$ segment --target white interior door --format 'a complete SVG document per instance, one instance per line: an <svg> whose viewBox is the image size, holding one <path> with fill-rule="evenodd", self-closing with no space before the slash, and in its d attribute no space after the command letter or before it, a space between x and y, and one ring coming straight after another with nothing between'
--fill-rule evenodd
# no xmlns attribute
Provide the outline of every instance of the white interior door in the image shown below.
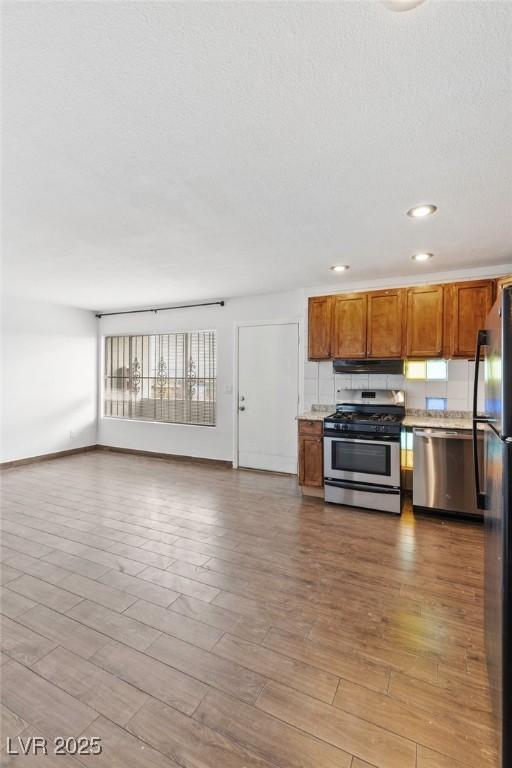
<svg viewBox="0 0 512 768"><path fill-rule="evenodd" d="M243 467L291 473L297 473L297 427L296 420L298 404L299 323L240 326L238 337L238 465Z"/></svg>

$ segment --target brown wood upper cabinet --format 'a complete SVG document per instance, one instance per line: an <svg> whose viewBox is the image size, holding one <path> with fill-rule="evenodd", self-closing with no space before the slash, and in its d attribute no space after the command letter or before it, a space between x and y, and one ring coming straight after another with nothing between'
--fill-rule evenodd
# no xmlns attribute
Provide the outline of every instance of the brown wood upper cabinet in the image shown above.
<svg viewBox="0 0 512 768"><path fill-rule="evenodd" d="M332 312L332 325L331 354L333 358L352 359L366 358L367 308L367 293L354 293L334 296L334 300Z"/></svg>
<svg viewBox="0 0 512 768"><path fill-rule="evenodd" d="M367 294L367 357L380 359L387 358L401 358L403 354L404 338L405 338L404 291L400 289L390 289L372 292Z"/></svg>
<svg viewBox="0 0 512 768"><path fill-rule="evenodd" d="M474 357L476 344L477 331L485 327L486 318L492 306L495 293L495 284L493 280L482 280L451 284L445 288L449 293L449 313L450 311L447 353L449 357L456 357L469 358Z"/></svg>
<svg viewBox="0 0 512 768"><path fill-rule="evenodd" d="M508 275L506 275L498 278L496 281L497 293L501 290L506 286L511 286L512 284L512 274Z"/></svg>
<svg viewBox="0 0 512 768"><path fill-rule="evenodd" d="M308 355L310 360L322 360L331 358L331 333L333 296L319 296L309 298L308 319Z"/></svg>
<svg viewBox="0 0 512 768"><path fill-rule="evenodd" d="M412 358L430 358L443 356L444 310L444 285L424 285L407 289L406 326L406 356Z"/></svg>
<svg viewBox="0 0 512 768"><path fill-rule="evenodd" d="M313 360L343 359L428 358L474 358L476 334L483 325L496 295L496 288L511 281L510 276L496 280L490 279L440 285L423 285L400 289L390 289L309 298L309 358Z"/></svg>

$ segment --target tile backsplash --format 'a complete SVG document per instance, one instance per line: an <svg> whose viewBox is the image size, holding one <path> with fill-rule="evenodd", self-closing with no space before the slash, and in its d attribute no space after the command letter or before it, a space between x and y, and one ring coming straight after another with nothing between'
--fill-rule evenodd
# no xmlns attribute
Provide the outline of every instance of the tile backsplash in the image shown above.
<svg viewBox="0 0 512 768"><path fill-rule="evenodd" d="M306 361L304 367L304 407L306 411L313 405L320 403L332 404L340 401L339 389L403 389L406 394L406 408L426 409L426 397L438 397L447 399L447 409L451 411L470 411L472 407L474 367L474 361L460 360L449 360L448 365L448 379L444 381L425 381L409 380L399 375L367 374L356 374L352 375L334 374L332 362L316 362ZM483 409L482 396L478 406L479 410Z"/></svg>

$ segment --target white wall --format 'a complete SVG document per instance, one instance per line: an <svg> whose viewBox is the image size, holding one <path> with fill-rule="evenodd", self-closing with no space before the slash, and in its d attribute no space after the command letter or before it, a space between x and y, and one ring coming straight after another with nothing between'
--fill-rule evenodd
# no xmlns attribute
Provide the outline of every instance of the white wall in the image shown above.
<svg viewBox="0 0 512 768"><path fill-rule="evenodd" d="M95 444L97 427L96 416L97 390L97 320L92 312L4 296L2 302L1 428L1 462L15 460Z"/></svg>
<svg viewBox="0 0 512 768"><path fill-rule="evenodd" d="M374 279L354 279L351 272L337 273L331 273L331 283L308 289L307 296L341 293L353 291L366 291L394 287L404 287L425 284L438 284L463 281L467 280L493 278L510 274L512 268L512 264L506 264L482 267L476 267L438 272L429 271L430 262L417 262L418 270L417 275L412 275Z"/></svg>
<svg viewBox="0 0 512 768"><path fill-rule="evenodd" d="M305 301L303 290L286 293L227 300L223 308L218 306L167 311L156 314L124 315L102 318L99 322L100 350L104 336L120 334L135 334L214 329L217 333L217 426L208 427L125 420L103 417L100 410L98 425L98 444L157 452L232 461L234 456L234 401L236 323L258 323L280 320L303 319Z"/></svg>
<svg viewBox="0 0 512 768"><path fill-rule="evenodd" d="M196 308L151 314L105 317L98 321L91 312L43 303L4 297L2 304L2 450L0 460L7 461L99 443L111 446L232 461L234 454L234 423L235 341L237 324L299 319L303 322L302 343L306 333L307 297L318 292L314 289L261 296L253 296L227 300L225 307ZM102 339L105 335L167 332L214 328L217 332L218 381L217 427L185 426L103 418L101 414L101 399L98 395L98 340L101 358ZM473 364L466 361L451 361L448 382L423 383L386 380L385 386L406 386L409 407L421 407L427 395L448 397L448 409L470 410ZM331 363L311 363L305 360L304 377L300 382L302 407L307 408L316 403L332 404L337 401L336 389L349 383L335 380ZM356 387L385 385L383 381L350 378L350 385ZM345 282L338 284L338 291L356 287ZM464 274L465 278L481 276L472 270ZM386 285L397 284L391 278ZM447 280L456 276L446 273ZM332 285L325 292L334 292Z"/></svg>
<svg viewBox="0 0 512 768"><path fill-rule="evenodd" d="M352 377L350 383L335 380L331 363L311 363L305 359L307 355L307 301L309 295L336 292L332 285L322 291L311 289L269 295L251 296L227 300L224 308L214 307L168 311L156 314L124 315L102 318L99 322L100 352L104 336L120 334L136 334L208 329L217 330L217 427L165 424L103 417L101 411L101 396L99 404L98 439L99 444L149 451L232 461L234 457L234 395L235 371L234 354L237 323L264 322L275 320L299 319L303 323L301 359L304 363L304 375L299 382L301 393L300 407L305 410L313 404L333 404L337 401L336 389L345 386L359 387L374 386L406 388L409 408L424 408L426 395L447 397L449 410L469 410L471 406L472 364L465 361L450 362L448 382L433 382L429 384L404 381L401 376L386 381ZM436 281L478 278L484 273L501 274L506 270L495 268L484 270L473 269L455 273L423 274L408 282L416 284L432 279ZM362 287L340 280L336 290L340 292ZM390 286L400 284L399 280L392 278L379 284Z"/></svg>

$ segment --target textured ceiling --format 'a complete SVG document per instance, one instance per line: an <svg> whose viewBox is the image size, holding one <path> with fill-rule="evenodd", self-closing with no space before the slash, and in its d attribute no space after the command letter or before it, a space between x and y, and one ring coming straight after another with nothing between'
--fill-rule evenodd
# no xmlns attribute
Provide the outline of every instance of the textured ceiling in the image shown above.
<svg viewBox="0 0 512 768"><path fill-rule="evenodd" d="M435 252L435 271L512 262L512 91L512 5L507 2L428 2L414 11L395 15L378 2L142 2L16 2L3 4L4 280L7 291L78 306L103 309L238 295L320 285L341 286L344 278L327 271L332 263L350 263L352 280L404 276L424 270L408 258L418 249ZM422 222L408 219L404 211L418 202L436 202L440 213Z"/></svg>

